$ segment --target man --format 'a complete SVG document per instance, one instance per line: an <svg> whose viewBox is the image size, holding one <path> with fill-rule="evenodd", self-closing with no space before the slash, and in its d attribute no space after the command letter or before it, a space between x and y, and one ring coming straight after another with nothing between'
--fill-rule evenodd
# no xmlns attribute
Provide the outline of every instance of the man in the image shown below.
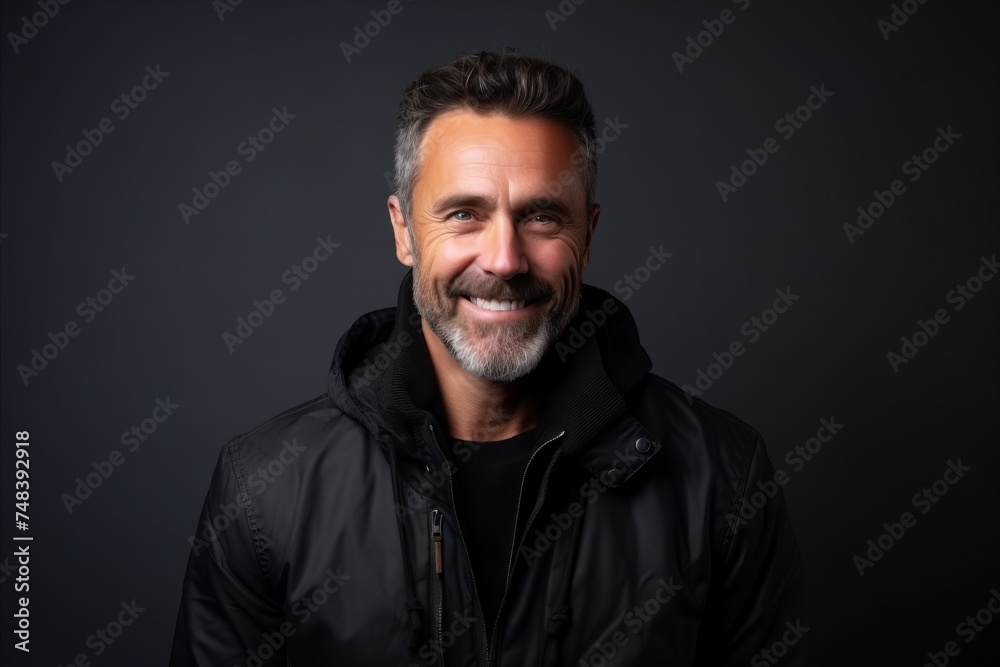
<svg viewBox="0 0 1000 667"><path fill-rule="evenodd" d="M626 306L604 291L581 283L601 209L595 202L596 155L593 113L578 79L561 67L509 51L471 55L424 74L405 90L396 148L396 193L387 200L398 260L410 267L395 307L360 317L338 344L329 376L329 392L235 438L222 450L200 521L203 527L189 558L171 665L703 665L804 664L808 640L801 560L779 488L746 520L739 510L774 473L756 430L648 372L651 366Z"/></svg>

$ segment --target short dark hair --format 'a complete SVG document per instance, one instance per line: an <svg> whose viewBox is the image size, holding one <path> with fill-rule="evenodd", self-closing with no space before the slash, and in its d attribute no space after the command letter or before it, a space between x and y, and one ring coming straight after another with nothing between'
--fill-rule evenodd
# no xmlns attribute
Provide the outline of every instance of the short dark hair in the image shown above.
<svg viewBox="0 0 1000 667"><path fill-rule="evenodd" d="M522 54L518 49L508 48L501 53L484 51L476 54L464 54L449 65L425 71L403 91L395 148L395 190L408 225L412 212L412 194L419 164L419 147L429 123L440 114L457 109L466 109L481 113L498 113L513 117L536 115L564 123L579 141L579 156L574 155L573 164L580 166L589 210L596 197L597 157L594 115L581 81L568 69L550 62Z"/></svg>

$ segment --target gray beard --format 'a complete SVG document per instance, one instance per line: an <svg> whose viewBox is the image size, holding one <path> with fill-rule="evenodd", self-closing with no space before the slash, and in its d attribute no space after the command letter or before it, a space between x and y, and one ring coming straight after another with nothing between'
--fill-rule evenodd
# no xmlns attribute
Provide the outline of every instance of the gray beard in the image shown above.
<svg viewBox="0 0 1000 667"><path fill-rule="evenodd" d="M579 306L580 294L576 294L569 307L562 313L546 313L538 329L532 332L533 321L521 321L507 324L472 322L468 331L460 324L456 313L448 313L444 304L428 303L423 294L419 257L413 252L413 297L416 308L431 330L441 341L464 370L477 377L497 383L508 383L527 375L538 366L550 346L568 326Z"/></svg>

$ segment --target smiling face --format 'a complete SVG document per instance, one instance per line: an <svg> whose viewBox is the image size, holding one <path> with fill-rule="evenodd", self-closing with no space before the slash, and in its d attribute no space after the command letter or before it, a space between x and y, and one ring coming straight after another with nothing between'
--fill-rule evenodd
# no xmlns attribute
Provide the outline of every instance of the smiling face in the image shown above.
<svg viewBox="0 0 1000 667"><path fill-rule="evenodd" d="M579 144L571 131L561 123L541 117L516 117L454 109L437 117L428 126L421 144L421 158L412 198L412 227L408 229L396 196L389 199L398 259L414 269L414 300L425 324L467 373L496 382L509 382L529 373L573 317L579 305L583 270L589 259L589 247L601 208L595 204L587 211L587 197L579 169Z"/></svg>

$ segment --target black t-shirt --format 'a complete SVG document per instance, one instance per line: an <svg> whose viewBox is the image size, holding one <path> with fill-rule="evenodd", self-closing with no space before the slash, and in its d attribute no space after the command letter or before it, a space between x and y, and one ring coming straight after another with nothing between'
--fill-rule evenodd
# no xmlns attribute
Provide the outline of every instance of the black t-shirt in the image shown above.
<svg viewBox="0 0 1000 667"><path fill-rule="evenodd" d="M455 476L456 500L463 535L468 548L488 635L490 636L504 591L514 535L517 507L522 479L528 462L537 445L537 427L506 440L487 442L452 440L454 459L457 469ZM530 512L532 507L521 507L521 513ZM526 502L534 502L534 496L530 496Z"/></svg>

